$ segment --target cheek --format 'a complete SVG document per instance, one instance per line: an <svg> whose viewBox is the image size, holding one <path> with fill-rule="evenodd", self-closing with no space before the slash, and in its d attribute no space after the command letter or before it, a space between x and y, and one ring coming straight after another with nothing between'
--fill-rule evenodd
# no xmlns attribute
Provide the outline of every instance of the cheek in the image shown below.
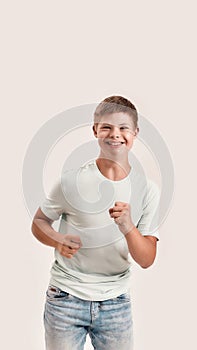
<svg viewBox="0 0 197 350"><path fill-rule="evenodd" d="M107 136L107 132L105 131L98 131L97 134L97 138L101 138L101 139L106 137Z"/></svg>
<svg viewBox="0 0 197 350"><path fill-rule="evenodd" d="M127 145L130 149L133 145L133 138L127 138Z"/></svg>
<svg viewBox="0 0 197 350"><path fill-rule="evenodd" d="M99 138L97 139L98 143L99 147L100 145L100 148L103 148L103 139L102 138Z"/></svg>

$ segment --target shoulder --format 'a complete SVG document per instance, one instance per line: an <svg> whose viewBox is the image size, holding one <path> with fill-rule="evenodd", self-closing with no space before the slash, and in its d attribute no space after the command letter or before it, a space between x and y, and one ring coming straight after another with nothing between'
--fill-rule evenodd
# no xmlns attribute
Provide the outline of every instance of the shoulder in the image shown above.
<svg viewBox="0 0 197 350"><path fill-rule="evenodd" d="M79 167L71 169L67 169L62 172L61 177L61 185L70 185L75 184L81 179L89 179L94 175L96 167L95 165L95 161L93 160L92 160L87 163Z"/></svg>
<svg viewBox="0 0 197 350"><path fill-rule="evenodd" d="M69 178L72 174L73 175L81 173L86 173L94 171L96 169L96 165L95 160L92 160L78 167L64 170L61 177L67 179L65 178Z"/></svg>
<svg viewBox="0 0 197 350"><path fill-rule="evenodd" d="M150 179L147 179L147 193L154 195L160 195L160 189L157 183Z"/></svg>
<svg viewBox="0 0 197 350"><path fill-rule="evenodd" d="M131 186L133 187L133 191L137 194L145 198L143 199L145 200L157 197L157 199L160 195L160 189L158 184L154 181L146 176L146 174L141 172L137 171L134 170L131 177Z"/></svg>

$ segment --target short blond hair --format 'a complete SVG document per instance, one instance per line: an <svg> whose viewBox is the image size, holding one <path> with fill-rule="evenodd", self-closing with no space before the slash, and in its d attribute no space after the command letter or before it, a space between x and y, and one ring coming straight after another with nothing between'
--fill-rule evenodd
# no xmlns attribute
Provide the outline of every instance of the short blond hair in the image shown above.
<svg viewBox="0 0 197 350"><path fill-rule="evenodd" d="M133 103L127 99L121 96L111 96L106 98L101 102L100 102L96 109L94 113L94 122L96 123L98 122L98 118L104 115L115 113L119 113L121 112L126 113L131 116L134 126L135 129L138 128L138 113L136 108Z"/></svg>

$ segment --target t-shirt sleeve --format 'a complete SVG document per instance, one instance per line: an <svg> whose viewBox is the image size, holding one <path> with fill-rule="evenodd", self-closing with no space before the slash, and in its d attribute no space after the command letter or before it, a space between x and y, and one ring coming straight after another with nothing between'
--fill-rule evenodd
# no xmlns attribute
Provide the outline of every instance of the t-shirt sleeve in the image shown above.
<svg viewBox="0 0 197 350"><path fill-rule="evenodd" d="M63 193L62 188L60 181L58 181L53 187L49 194L40 206L40 208L45 215L49 218L54 221L59 219L59 218L65 211L65 198Z"/></svg>
<svg viewBox="0 0 197 350"><path fill-rule="evenodd" d="M159 234L158 230L159 224L159 212L160 192L159 187L153 182L149 180L147 184L147 189L143 204L143 213L138 223L137 227L141 234L145 236L146 235L150 235L155 237L159 239Z"/></svg>

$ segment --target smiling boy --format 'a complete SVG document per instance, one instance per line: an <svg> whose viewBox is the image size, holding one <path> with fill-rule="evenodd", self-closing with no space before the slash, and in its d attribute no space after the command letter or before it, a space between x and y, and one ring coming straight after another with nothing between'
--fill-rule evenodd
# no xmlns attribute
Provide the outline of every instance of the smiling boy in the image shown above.
<svg viewBox="0 0 197 350"><path fill-rule="evenodd" d="M47 293L47 298L45 306L45 334L47 350L83 350L87 334L89 333L94 350L113 350L117 347L121 350L131 350L133 345L131 304L130 295L130 268L132 261L131 256L142 268L147 268L154 262L158 237L157 226L157 212L159 200L159 192L156 185L137 172L129 162L129 152L138 133L138 115L135 106L128 100L120 96L112 96L107 98L98 105L94 114L93 132L98 141L100 153L96 160L90 161L80 168L66 171L62 176L61 180L52 190L35 215L32 226L32 230L37 239L43 243L55 248L55 261L51 270L51 278ZM53 229L52 223L61 217L60 227L58 232Z"/></svg>

